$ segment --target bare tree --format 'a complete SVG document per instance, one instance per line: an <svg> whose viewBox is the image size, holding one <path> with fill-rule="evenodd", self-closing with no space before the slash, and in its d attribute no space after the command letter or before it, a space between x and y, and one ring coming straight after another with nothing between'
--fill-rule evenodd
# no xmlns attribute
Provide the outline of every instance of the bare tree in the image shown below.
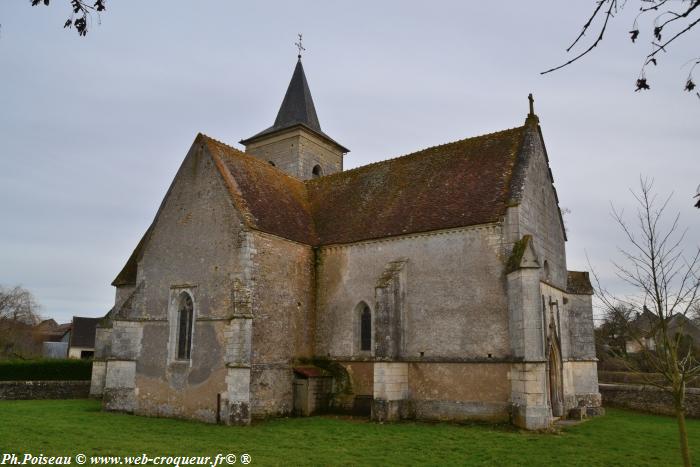
<svg viewBox="0 0 700 467"><path fill-rule="evenodd" d="M19 358L24 358L37 355L38 351L34 328L39 321L38 311L39 307L31 292L19 286L8 288L0 286L0 357Z"/></svg>
<svg viewBox="0 0 700 467"><path fill-rule="evenodd" d="M98 14L106 10L105 1L107 0L96 0L92 5L90 2L82 0L69 0L72 11L72 15L68 18L64 24L64 28L70 28L74 26L80 36L85 36L88 31L89 22L91 21L93 12ZM42 5L49 6L51 0L30 0L32 6Z"/></svg>
<svg viewBox="0 0 700 467"><path fill-rule="evenodd" d="M8 288L0 286L0 320L11 321L21 323L32 326L39 322L38 311L39 307L31 292L19 286Z"/></svg>
<svg viewBox="0 0 700 467"><path fill-rule="evenodd" d="M689 316L691 320L696 326L700 327L700 303L699 303L694 306L691 309ZM698 342L698 345L700 345L700 342Z"/></svg>
<svg viewBox="0 0 700 467"><path fill-rule="evenodd" d="M685 385L700 374L700 364L684 339L683 325L689 314L700 302L700 247L689 257L684 252L683 245L687 231L679 232L679 217L677 213L667 225L666 213L671 196L662 201L654 194L652 181L641 179L639 192L632 192L638 204L633 224L628 223L623 212L613 208L613 217L625 234L628 246L619 250L624 261L614 263L619 277L633 287L634 293L628 297L616 296L601 286L598 276L594 274L597 295L608 310L614 310L622 304L640 315L647 314L650 318L646 326L629 326L628 330L647 366L661 376L660 380L650 378L648 382L669 392L672 397L679 430L681 452L685 466L691 465L685 418Z"/></svg>
<svg viewBox="0 0 700 467"><path fill-rule="evenodd" d="M601 324L599 327L599 336L602 340L601 343L605 348L606 352L616 357L622 356L626 356L626 344L630 338L628 330L634 313L631 308L623 304L605 309Z"/></svg>
<svg viewBox="0 0 700 467"><path fill-rule="evenodd" d="M662 0L637 0L630 2L638 6L639 12L636 16L629 32L631 41L635 43L640 36L642 30L650 32L651 51L644 57L640 72L636 80L636 91L651 89L646 76L646 68L651 65L657 66L661 56L661 52L667 53L670 47L680 38L689 34L700 22L700 0L682 0L678 1ZM571 52L574 47L582 41L588 32L595 32L594 38L585 49L564 63L540 73L545 74L558 70L574 63L594 50L602 41L610 22L620 10L628 4L627 0L595 0L595 6L592 13L585 23L580 33L565 51ZM685 80L684 89L691 93L696 87L693 76L696 66L700 64L700 57L690 60L685 64L691 68ZM641 27L642 21L651 19L651 23ZM697 97L700 98L700 93L696 92Z"/></svg>

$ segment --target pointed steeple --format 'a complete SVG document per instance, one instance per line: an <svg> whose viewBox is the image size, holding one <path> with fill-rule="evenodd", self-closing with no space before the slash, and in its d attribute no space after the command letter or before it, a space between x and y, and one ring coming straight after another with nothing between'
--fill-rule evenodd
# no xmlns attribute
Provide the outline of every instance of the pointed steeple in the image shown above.
<svg viewBox="0 0 700 467"><path fill-rule="evenodd" d="M342 171L344 155L350 151L322 131L301 60L301 53L304 49L301 44L301 35L299 35L299 42L295 44L299 49L298 59L291 79L273 125L249 138L240 141L246 148L246 153L263 160L294 177L305 180L331 174Z"/></svg>
<svg viewBox="0 0 700 467"><path fill-rule="evenodd" d="M304 127L340 149L344 153L348 153L348 149L338 143L322 131L301 60L301 55L299 55L292 77L274 123L272 126L246 139L240 141L240 143L247 146L251 143L258 141L263 137L267 137L296 127Z"/></svg>
<svg viewBox="0 0 700 467"><path fill-rule="evenodd" d="M276 119L272 128L277 129L284 129L299 124L304 125L320 133L321 129L311 94L300 57L299 57L284 98L277 115Z"/></svg>

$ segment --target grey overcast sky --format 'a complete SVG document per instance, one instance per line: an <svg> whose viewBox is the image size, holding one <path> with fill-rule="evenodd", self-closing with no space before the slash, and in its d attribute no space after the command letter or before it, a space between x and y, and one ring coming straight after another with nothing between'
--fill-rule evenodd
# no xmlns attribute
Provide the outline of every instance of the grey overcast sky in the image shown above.
<svg viewBox="0 0 700 467"><path fill-rule="evenodd" d="M610 202L631 209L628 188L637 186L640 175L654 176L659 193L675 192L671 207L689 229L687 247L697 246L700 235L700 211L692 207L692 197L700 180L700 101L681 91L688 69L681 66L698 54L698 28L675 46L648 75L653 90L643 93L632 92L648 43L648 29L640 44L632 45L627 35L636 12L633 1L614 21L601 47L582 61L556 73L541 77L539 72L568 59L564 50L591 12L594 0L517 2L457 1L232 1L110 0L100 22L94 17L87 38L61 28L69 13L68 0L52 0L50 7L31 7L29 0L1 0L0 17L0 285L22 285L36 294L43 315L64 323L74 316L101 316L111 308L114 292L110 284L150 223L167 188L196 134L201 132L232 145L273 123L296 61L295 34L304 33L306 72L323 130L351 150L346 159L346 169L455 140L521 125L527 112L527 94L533 91L562 208L568 208L568 269L587 269L585 251L608 285L624 292L609 264L623 240L610 219Z"/></svg>

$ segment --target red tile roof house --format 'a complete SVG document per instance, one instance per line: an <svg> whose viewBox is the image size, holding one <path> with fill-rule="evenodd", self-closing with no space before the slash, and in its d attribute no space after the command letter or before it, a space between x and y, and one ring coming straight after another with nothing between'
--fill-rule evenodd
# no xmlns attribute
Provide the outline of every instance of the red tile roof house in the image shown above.
<svg viewBox="0 0 700 467"><path fill-rule="evenodd" d="M543 429L575 407L587 406L590 414L600 412L591 305L591 288L587 273L566 270L566 237L540 126L532 106L523 126L437 146L404 156L343 172L343 160L348 150L322 132L300 58L274 125L243 142L244 152L201 134L195 138L152 223L114 282L117 289L115 305L98 328L91 393L102 396L104 408L152 416L177 417L229 424L247 424L254 418L366 407L374 420L508 420L527 429ZM325 384L301 384L303 379L325 378Z"/></svg>

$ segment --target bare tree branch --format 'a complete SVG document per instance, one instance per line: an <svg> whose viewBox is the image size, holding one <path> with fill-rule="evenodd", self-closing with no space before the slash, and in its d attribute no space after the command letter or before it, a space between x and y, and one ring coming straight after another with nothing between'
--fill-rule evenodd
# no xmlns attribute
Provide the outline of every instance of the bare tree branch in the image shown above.
<svg viewBox="0 0 700 467"><path fill-rule="evenodd" d="M64 24L63 28L70 28L74 27L80 36L86 36L89 23L92 17L93 12L98 14L106 10L105 0L95 0L93 4L91 4L84 0L69 0L72 11L72 15L68 18ZM51 0L30 0L32 6L36 6L42 4L45 6L49 6Z"/></svg>
<svg viewBox="0 0 700 467"><path fill-rule="evenodd" d="M700 23L700 18L693 20L691 15L700 10L700 0L680 0L688 5L679 11L671 9L672 3L668 0L639 0L639 12L633 21L632 30L629 31L632 42L636 42L640 35L639 20L652 12L656 13L650 29L652 40L652 51L644 57L643 63L639 74L637 78L635 91L651 89L644 70L649 64L658 65L659 52L669 50L666 48L680 37L686 34ZM592 52L601 42L615 13L621 10L627 5L628 1L608 0L596 0L593 11L576 38L566 50L567 53L572 51L575 46L580 43L587 32L594 28L597 19L600 19L597 36L583 51L561 65L540 73L547 74L570 65ZM696 87L691 70L684 84L684 90L690 92ZM682 28L663 43L662 36L665 30L676 26ZM700 98L700 93L695 94Z"/></svg>
<svg viewBox="0 0 700 467"><path fill-rule="evenodd" d="M590 23L600 11L600 8L605 1L610 1L610 5L605 14L605 20L596 40L584 51L572 59L561 65L542 72L540 74L546 74L563 68L575 62L593 50L602 40L610 18L612 17L612 9L617 5L617 0L599 0L599 5L590 20L586 24L580 35L568 49L567 47L567 53L574 46L581 36L583 36L590 25Z"/></svg>

